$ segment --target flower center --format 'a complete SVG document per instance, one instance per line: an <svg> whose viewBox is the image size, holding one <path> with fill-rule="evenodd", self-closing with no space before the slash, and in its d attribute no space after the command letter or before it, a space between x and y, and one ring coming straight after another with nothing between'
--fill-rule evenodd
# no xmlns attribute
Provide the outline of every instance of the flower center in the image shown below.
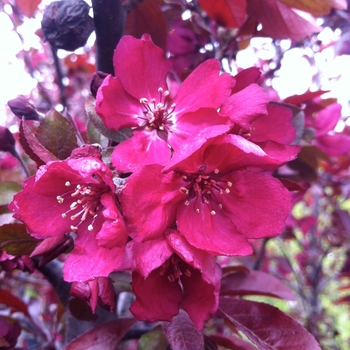
<svg viewBox="0 0 350 350"><path fill-rule="evenodd" d="M208 174L204 174L200 172L195 174L190 174L184 173L182 177L183 180L190 183L186 187L182 187L178 190L182 193L188 195L188 199L184 202L185 206L190 204L190 200L194 198L196 202L199 201L210 206L210 213L215 216L216 212L213 207L213 203L217 204L220 209L223 207L219 199L220 195L229 194L232 186L232 182L226 181L221 180L222 175L220 173L219 169L215 169L212 173ZM196 213L200 213L200 208L195 208ZM197 206L195 203L195 207Z"/></svg>
<svg viewBox="0 0 350 350"><path fill-rule="evenodd" d="M147 98L140 98L140 104L144 107L143 113L143 117L138 116L140 115L135 115L135 118L140 118L146 122L143 126L149 129L154 129L162 131L169 131L170 126L172 125L171 118L176 106L175 102L169 106L168 95L169 97L169 91L165 91L161 88L158 89L159 95L159 103L154 97L149 102Z"/></svg>
<svg viewBox="0 0 350 350"><path fill-rule="evenodd" d="M59 204L63 204L66 200L71 202L68 210L62 214L62 218L71 218L69 219L76 222L69 227L73 232L77 232L78 228L85 220L90 219L91 223L89 225L87 230L91 231L94 229L93 225L100 212L103 208L103 206L100 201L102 194L108 192L108 188L104 183L96 184L78 184L74 187L68 180L65 185L69 190L65 193L56 197Z"/></svg>
<svg viewBox="0 0 350 350"><path fill-rule="evenodd" d="M167 273L167 278L170 282L174 282L179 280L181 275L186 275L187 277L191 277L191 272L188 268L180 267L180 264L182 260L175 254L173 254L166 262L162 264L159 274L162 276Z"/></svg>

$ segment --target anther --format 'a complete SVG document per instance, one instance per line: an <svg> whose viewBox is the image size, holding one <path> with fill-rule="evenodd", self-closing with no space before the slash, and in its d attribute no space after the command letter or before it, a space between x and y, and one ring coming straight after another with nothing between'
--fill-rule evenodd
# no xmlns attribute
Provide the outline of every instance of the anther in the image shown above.
<svg viewBox="0 0 350 350"><path fill-rule="evenodd" d="M190 203L188 200L184 202L184 203L187 207Z"/></svg>
<svg viewBox="0 0 350 350"><path fill-rule="evenodd" d="M175 281L175 277L171 274L167 276L167 278L170 282L174 282Z"/></svg>
<svg viewBox="0 0 350 350"><path fill-rule="evenodd" d="M159 87L158 90L158 92L162 93L163 92L163 88Z"/></svg>
<svg viewBox="0 0 350 350"><path fill-rule="evenodd" d="M88 230L91 231L93 230L93 226L91 223L88 227Z"/></svg>
<svg viewBox="0 0 350 350"><path fill-rule="evenodd" d="M215 169L214 172L216 174L220 173L219 172L219 169Z"/></svg>
<svg viewBox="0 0 350 350"><path fill-rule="evenodd" d="M78 204L77 202L73 202L70 206L70 209L73 210L77 208Z"/></svg>
<svg viewBox="0 0 350 350"><path fill-rule="evenodd" d="M147 104L148 103L148 99L146 98L141 98L140 101L141 104Z"/></svg>
<svg viewBox="0 0 350 350"><path fill-rule="evenodd" d="M232 185L232 182L227 182L227 185L230 187L232 187L233 183Z"/></svg>
<svg viewBox="0 0 350 350"><path fill-rule="evenodd" d="M179 191L183 194L188 195L189 191L188 189L184 187L180 187Z"/></svg>
<svg viewBox="0 0 350 350"><path fill-rule="evenodd" d="M187 268L184 272L184 273L187 277L191 277L191 271L188 269Z"/></svg>
<svg viewBox="0 0 350 350"><path fill-rule="evenodd" d="M72 184L68 181L66 183L65 181L65 186L68 187Z"/></svg>
<svg viewBox="0 0 350 350"><path fill-rule="evenodd" d="M231 191L227 188L226 187L225 191L228 195L230 192Z"/></svg>
<svg viewBox="0 0 350 350"><path fill-rule="evenodd" d="M67 216L64 212L62 215L62 218L66 218Z"/></svg>
<svg viewBox="0 0 350 350"><path fill-rule="evenodd" d="M213 210L209 213L211 213L211 215L215 215L217 213Z"/></svg>
<svg viewBox="0 0 350 350"><path fill-rule="evenodd" d="M76 232L78 229L78 227L71 225L70 228L73 232Z"/></svg>
<svg viewBox="0 0 350 350"><path fill-rule="evenodd" d="M57 196L56 198L59 204L62 204L64 202L64 198L60 196Z"/></svg>
<svg viewBox="0 0 350 350"><path fill-rule="evenodd" d="M165 97L169 95L169 91L167 90L165 90L163 94L164 96Z"/></svg>
<svg viewBox="0 0 350 350"><path fill-rule="evenodd" d="M223 206L220 202L218 205L221 210L223 207Z"/></svg>
<svg viewBox="0 0 350 350"><path fill-rule="evenodd" d="M196 211L196 213L198 213L199 215L200 211L198 208L194 211Z"/></svg>

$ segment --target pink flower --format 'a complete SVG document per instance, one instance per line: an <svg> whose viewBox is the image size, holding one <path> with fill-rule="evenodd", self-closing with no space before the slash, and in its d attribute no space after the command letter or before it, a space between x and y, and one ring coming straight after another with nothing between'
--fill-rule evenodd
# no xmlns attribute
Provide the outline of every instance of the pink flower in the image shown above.
<svg viewBox="0 0 350 350"><path fill-rule="evenodd" d="M108 128L116 130L123 128L133 128L133 137L123 142L115 148L112 157L117 170L124 172L135 171L140 165L153 164L166 164L170 159L171 151L168 144L176 151L182 141L190 136L195 135L207 128L228 123L228 119L219 115L216 111L230 94L235 83L234 78L227 74L220 75L220 63L216 60L208 60L201 64L183 83L179 88L175 98L169 93L166 81L170 68L162 50L153 44L149 35L144 35L140 41L130 36L124 36L116 48L114 57L115 77L107 76L98 91L96 99L96 110ZM223 132L221 127L219 134Z"/></svg>
<svg viewBox="0 0 350 350"><path fill-rule="evenodd" d="M98 305L113 313L115 310L116 305L115 300L116 296L113 284L111 279L106 277L98 277L98 278L84 282L74 282L71 287L70 294L76 297L86 301L92 310L94 314Z"/></svg>
<svg viewBox="0 0 350 350"><path fill-rule="evenodd" d="M128 268L133 270L132 277L132 286L137 300L131 306L130 310L137 319L152 322L161 320L169 321L178 314L180 306L184 309L198 328L201 329L205 320L208 320L217 309L221 275L221 270L212 255L191 246L177 230L168 230L164 234L165 238L140 243L133 240L127 244L126 257L125 261Z"/></svg>
<svg viewBox="0 0 350 350"><path fill-rule="evenodd" d="M261 75L256 69L251 68L239 73L235 78L237 83L234 88L234 92L224 103L220 110L220 114L227 116L233 123L231 133L237 134L259 145L270 157L274 158L282 164L295 159L301 147L292 145L296 138L296 130L292 122L293 114L291 109L274 104L269 104L267 95L264 89L253 82Z"/></svg>
<svg viewBox="0 0 350 350"><path fill-rule="evenodd" d="M23 186L23 190L16 195L9 207L14 213L15 218L25 223L29 233L36 238L41 239L71 233L76 236L75 247L67 259L64 270L64 278L69 281L81 281L90 279L95 277L106 276L120 264L127 237L125 225L116 205L115 187L110 169L97 158L87 157L50 162L44 166L40 167L36 175L28 179Z"/></svg>
<svg viewBox="0 0 350 350"><path fill-rule="evenodd" d="M310 124L314 127L315 131L315 138L314 142L319 149L320 149L325 153L332 156L338 156L343 155L350 151L350 137L344 133L339 132L335 132L334 129L339 121L341 116L341 104L335 103L328 106L317 114L316 115L313 120Z"/></svg>
<svg viewBox="0 0 350 350"><path fill-rule="evenodd" d="M216 255L247 255L252 253L252 249L247 239L255 238L270 237L280 234L284 228L286 219L291 209L291 197L289 191L276 178L255 169L273 169L279 166L274 159L268 156L261 148L238 135L231 134L208 139L198 139L194 142L184 143L184 151L175 153L170 165L164 168L158 165L144 166L129 177L121 194L122 209L133 239L140 241L160 238L165 229L176 224L177 228L191 245Z"/></svg>

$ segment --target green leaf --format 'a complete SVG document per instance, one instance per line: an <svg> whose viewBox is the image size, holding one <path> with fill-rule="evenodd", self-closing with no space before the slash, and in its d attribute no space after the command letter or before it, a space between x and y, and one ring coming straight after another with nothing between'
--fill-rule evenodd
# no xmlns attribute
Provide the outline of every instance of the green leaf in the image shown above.
<svg viewBox="0 0 350 350"><path fill-rule="evenodd" d="M149 332L148 332L141 336L141 337L138 344L138 350L166 350L168 347L168 343L166 338L160 325L159 325Z"/></svg>
<svg viewBox="0 0 350 350"><path fill-rule="evenodd" d="M45 117L42 121L37 131L36 136L39 142L55 156L61 160L65 159L69 157L73 149L78 148L76 134L74 128L66 118L58 112L56 110L52 109Z"/></svg>
<svg viewBox="0 0 350 350"><path fill-rule="evenodd" d="M30 255L36 246L39 241L35 239L26 232L25 225L16 223L12 224L6 224L0 227L0 249L4 250L9 254L17 256L22 255Z"/></svg>
<svg viewBox="0 0 350 350"><path fill-rule="evenodd" d="M0 183L0 206L7 205L13 200L13 196L22 189L21 185L15 182L9 181L4 182Z"/></svg>

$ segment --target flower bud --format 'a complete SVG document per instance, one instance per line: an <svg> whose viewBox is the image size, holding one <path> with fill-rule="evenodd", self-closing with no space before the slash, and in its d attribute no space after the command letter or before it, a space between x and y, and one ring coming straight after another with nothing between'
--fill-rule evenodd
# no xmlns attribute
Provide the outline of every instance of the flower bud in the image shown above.
<svg viewBox="0 0 350 350"><path fill-rule="evenodd" d="M8 152L12 154L16 153L15 147L15 143L16 143L15 139L11 132L7 128L0 126L0 151L3 151Z"/></svg>
<svg viewBox="0 0 350 350"><path fill-rule="evenodd" d="M64 49L69 51L73 51L78 48L84 46L87 40L94 28L94 21L89 15L89 6L84 0L66 0L64 1L53 1L46 7L42 22L42 29L46 40L54 47L60 49Z"/></svg>
<svg viewBox="0 0 350 350"><path fill-rule="evenodd" d="M93 73L90 81L90 89L92 96L96 98L98 88L99 88L104 80L108 74L105 73L100 71L96 71L98 72Z"/></svg>
<svg viewBox="0 0 350 350"><path fill-rule="evenodd" d="M22 96L19 96L14 99L8 101L8 105L11 110L17 117L22 118L24 117L27 120L41 120L40 116L37 111L35 106L29 102L26 98Z"/></svg>

